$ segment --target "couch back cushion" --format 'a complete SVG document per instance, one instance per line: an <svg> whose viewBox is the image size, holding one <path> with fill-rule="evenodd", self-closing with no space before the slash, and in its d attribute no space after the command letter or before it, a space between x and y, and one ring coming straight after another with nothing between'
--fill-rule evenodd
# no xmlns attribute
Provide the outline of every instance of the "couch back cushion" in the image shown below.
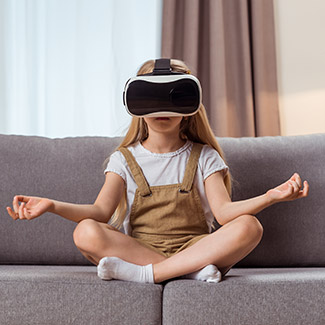
<svg viewBox="0 0 325 325"><path fill-rule="evenodd" d="M41 217L31 220L12 220L7 214L5 207L11 205L14 195L20 194L46 197L69 202L86 204L93 203L104 181L104 177L102 165L106 157L112 153L122 138L84 137L57 139L27 136L0 135L0 264L56 264L77 265L90 264L75 247L72 235L76 224L53 214L48 213ZM298 172L303 179L308 179L310 186L310 195L305 199L277 204L266 209L257 215L264 228L263 238L259 246L247 257L237 265L245 267L284 266L325 266L325 207L324 198L325 172L323 167L325 154L325 134L285 137L236 138L218 138L223 149L233 178L233 200L241 200L265 193L269 189L287 180L294 172Z"/></svg>
<svg viewBox="0 0 325 325"><path fill-rule="evenodd" d="M5 207L12 206L13 196L19 194L33 196L41 196L69 202L86 204L93 203L105 179L102 166L106 157L110 155L120 142L120 138L88 137L81 137L58 139L50 139L42 137L6 135L0 135L0 264L66 264L76 265L89 264L74 245L72 236L76 223L69 221L51 213L47 213L40 217L29 221L25 220L12 220L7 213Z"/></svg>
<svg viewBox="0 0 325 325"><path fill-rule="evenodd" d="M257 216L264 228L264 232L262 240L255 250L237 265L244 267L258 267L325 266L325 170L324 166L325 152L325 134L280 137L236 138L224 138L219 141L223 149L233 177L233 201L251 198L264 193L269 189L278 185L290 178L294 172L298 172L303 180L308 180L310 187L309 197L289 202L282 202L267 208L260 212Z"/></svg>

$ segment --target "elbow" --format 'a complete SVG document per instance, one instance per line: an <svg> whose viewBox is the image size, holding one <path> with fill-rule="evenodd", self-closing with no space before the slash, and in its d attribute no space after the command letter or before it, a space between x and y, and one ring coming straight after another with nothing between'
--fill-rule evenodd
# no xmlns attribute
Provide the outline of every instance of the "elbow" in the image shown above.
<svg viewBox="0 0 325 325"><path fill-rule="evenodd" d="M101 216L97 218L97 220L98 222L107 224L110 220L111 218L110 216L106 214L102 214Z"/></svg>
<svg viewBox="0 0 325 325"><path fill-rule="evenodd" d="M227 223L224 218L219 215L220 216L215 217L215 218L217 222L220 226L223 226Z"/></svg>
<svg viewBox="0 0 325 325"><path fill-rule="evenodd" d="M215 213L215 218L218 223L222 226L226 224L229 220L229 216L227 214L227 207L228 206L224 205L218 209L217 213Z"/></svg>
<svg viewBox="0 0 325 325"><path fill-rule="evenodd" d="M95 204L94 205L94 213L92 217L95 221L102 223L108 223L110 219L110 217L109 213L100 207Z"/></svg>
<svg viewBox="0 0 325 325"><path fill-rule="evenodd" d="M105 224L109 222L110 218L102 217L100 218L94 218L94 220L100 223L105 223Z"/></svg>
<svg viewBox="0 0 325 325"><path fill-rule="evenodd" d="M215 215L215 219L219 225L223 226L224 225L227 223L227 218L224 213L221 212L223 211L218 211L220 212L213 215Z"/></svg>

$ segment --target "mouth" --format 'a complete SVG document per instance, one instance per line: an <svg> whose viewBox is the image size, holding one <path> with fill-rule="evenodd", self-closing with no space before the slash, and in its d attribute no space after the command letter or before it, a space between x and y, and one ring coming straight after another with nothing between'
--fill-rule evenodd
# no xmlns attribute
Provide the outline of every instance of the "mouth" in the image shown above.
<svg viewBox="0 0 325 325"><path fill-rule="evenodd" d="M169 120L169 117L157 117L156 120Z"/></svg>

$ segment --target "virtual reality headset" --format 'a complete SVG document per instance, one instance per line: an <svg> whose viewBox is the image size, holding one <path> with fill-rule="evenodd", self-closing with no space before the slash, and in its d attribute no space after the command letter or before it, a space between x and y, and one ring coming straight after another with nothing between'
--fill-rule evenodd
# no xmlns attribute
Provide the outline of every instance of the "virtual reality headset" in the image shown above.
<svg viewBox="0 0 325 325"><path fill-rule="evenodd" d="M202 99L202 92L200 83L198 79L192 75L184 73L173 72L170 65L170 59L157 59L152 73L139 76L129 79L126 84L123 95L123 102L128 113L133 116L142 117L151 117L158 116L162 117L179 116L187 116L194 115L199 109Z"/></svg>

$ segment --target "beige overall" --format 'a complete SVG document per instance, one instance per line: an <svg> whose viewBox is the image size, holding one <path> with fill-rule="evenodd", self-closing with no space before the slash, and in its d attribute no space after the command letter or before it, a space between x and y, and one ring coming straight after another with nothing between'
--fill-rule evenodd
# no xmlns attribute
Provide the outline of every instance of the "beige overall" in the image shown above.
<svg viewBox="0 0 325 325"><path fill-rule="evenodd" d="M204 214L199 195L197 190L193 185L194 180L202 147L202 145L194 143L186 168L182 184L175 184L160 186L149 186L140 167L131 153L128 149L124 148L119 149L124 156L127 162L138 188L136 189L135 196L130 215L130 224L132 231L131 236L137 240L143 245L150 248L164 256L168 257L192 245L204 237L208 235L209 231Z"/></svg>

